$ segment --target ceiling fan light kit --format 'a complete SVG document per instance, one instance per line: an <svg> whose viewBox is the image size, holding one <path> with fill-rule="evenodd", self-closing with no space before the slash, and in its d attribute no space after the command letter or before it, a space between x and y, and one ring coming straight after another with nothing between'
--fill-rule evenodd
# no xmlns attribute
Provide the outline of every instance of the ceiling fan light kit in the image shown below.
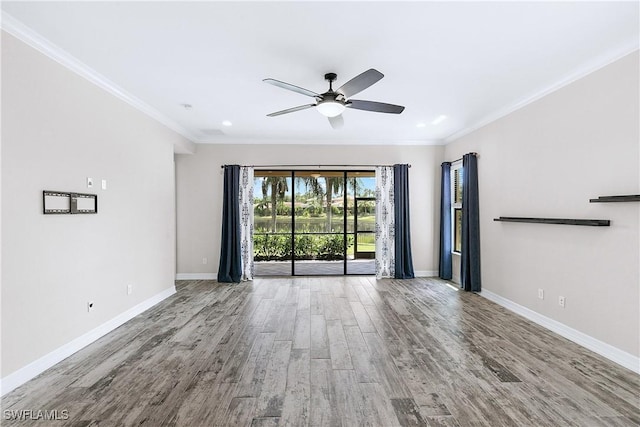
<svg viewBox="0 0 640 427"><path fill-rule="evenodd" d="M324 116L329 117L335 117L341 114L346 108L344 104L337 101L329 100L326 101L322 101L317 104L316 108L318 112Z"/></svg>
<svg viewBox="0 0 640 427"><path fill-rule="evenodd" d="M331 126L335 129L342 127L344 121L341 114L347 108L376 112L396 114L400 114L405 108L402 106L371 101L355 100L347 99L369 87L385 76L375 69L369 69L350 80L334 92L332 84L338 76L334 73L327 73L324 77L329 83L329 90L321 94L284 82L269 78L262 81L276 86L315 98L316 103L287 109L268 114L267 116L271 117L315 107L319 113L328 118Z"/></svg>

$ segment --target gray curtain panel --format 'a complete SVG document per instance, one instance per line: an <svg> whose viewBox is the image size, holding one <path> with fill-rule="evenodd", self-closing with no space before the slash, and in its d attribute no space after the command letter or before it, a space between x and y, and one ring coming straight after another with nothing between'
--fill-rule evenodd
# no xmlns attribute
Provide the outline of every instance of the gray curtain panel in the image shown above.
<svg viewBox="0 0 640 427"><path fill-rule="evenodd" d="M461 288L467 291L477 292L481 292L480 249L480 232L478 179L477 156L473 153L463 155L463 178L462 211L462 243L461 266Z"/></svg>
<svg viewBox="0 0 640 427"><path fill-rule="evenodd" d="M444 162L441 166L441 204L440 211L441 215L440 226L440 244L439 267L439 278L449 280L452 278L452 259L451 212L451 183L450 178L451 162Z"/></svg>
<svg viewBox="0 0 640 427"><path fill-rule="evenodd" d="M240 172L240 165L228 165L224 167L224 183L223 202L222 225L222 232L220 252L220 259L217 278L218 282L241 282L242 274L241 242L239 194Z"/></svg>
<svg viewBox="0 0 640 427"><path fill-rule="evenodd" d="M414 278L414 274L411 247L410 224L409 193L409 183L408 172L409 166L406 164L396 164L394 167L394 205L395 239L395 278L400 279L405 279Z"/></svg>

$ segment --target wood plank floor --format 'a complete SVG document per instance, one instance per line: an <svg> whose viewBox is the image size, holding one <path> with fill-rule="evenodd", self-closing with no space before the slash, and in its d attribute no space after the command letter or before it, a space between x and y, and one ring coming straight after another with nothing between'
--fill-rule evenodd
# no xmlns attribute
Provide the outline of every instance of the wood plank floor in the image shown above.
<svg viewBox="0 0 640 427"><path fill-rule="evenodd" d="M323 426L640 426L639 376L523 319L477 295L457 291L438 279L382 280L366 277L300 277L296 278L263 278L233 286L209 281L178 281L176 294L2 398L3 426L24 425L114 426L129 425L160 426ZM57 411L63 421L6 420L21 411Z"/></svg>

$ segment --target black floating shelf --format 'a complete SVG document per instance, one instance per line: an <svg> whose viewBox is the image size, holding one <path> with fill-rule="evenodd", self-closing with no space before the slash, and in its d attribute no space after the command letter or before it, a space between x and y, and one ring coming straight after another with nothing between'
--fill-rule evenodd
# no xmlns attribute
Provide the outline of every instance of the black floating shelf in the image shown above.
<svg viewBox="0 0 640 427"><path fill-rule="evenodd" d="M615 196L600 196L596 199L590 199L590 203L595 203L618 202L633 202L640 201L640 195L619 195Z"/></svg>
<svg viewBox="0 0 640 427"><path fill-rule="evenodd" d="M586 219L572 219L550 218L541 218L519 217L500 217L498 218L494 218L494 221L507 222L533 223L552 224L576 225L587 226L610 226L610 220Z"/></svg>

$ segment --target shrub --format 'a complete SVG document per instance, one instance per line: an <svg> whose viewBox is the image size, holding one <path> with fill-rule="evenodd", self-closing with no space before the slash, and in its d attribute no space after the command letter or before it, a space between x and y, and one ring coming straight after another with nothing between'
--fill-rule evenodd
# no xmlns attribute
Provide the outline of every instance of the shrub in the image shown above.
<svg viewBox="0 0 640 427"><path fill-rule="evenodd" d="M336 260L343 259L344 239L343 235L338 235L296 234L295 239L295 260L311 260L315 259L324 260ZM254 234L254 258L257 261L272 260L286 260L291 259L291 235L261 233L259 234ZM347 248L353 246L353 236L348 236L347 244Z"/></svg>
<svg viewBox="0 0 640 427"><path fill-rule="evenodd" d="M317 250L316 239L311 235L303 235L297 234L295 237L295 259L303 260L304 259L312 259Z"/></svg>
<svg viewBox="0 0 640 427"><path fill-rule="evenodd" d="M289 205L282 205L277 207L277 215L282 216L291 216L291 206Z"/></svg>
<svg viewBox="0 0 640 427"><path fill-rule="evenodd" d="M317 259L328 260L336 260L343 259L344 255L343 251L344 249L344 236L340 234L336 234L334 235L327 235L321 236L318 251ZM348 236L347 244L347 248L353 245L353 240L352 236Z"/></svg>
<svg viewBox="0 0 640 427"><path fill-rule="evenodd" d="M254 258L256 261L269 260L280 260L289 259L291 255L291 240L289 235L265 234L254 234Z"/></svg>

